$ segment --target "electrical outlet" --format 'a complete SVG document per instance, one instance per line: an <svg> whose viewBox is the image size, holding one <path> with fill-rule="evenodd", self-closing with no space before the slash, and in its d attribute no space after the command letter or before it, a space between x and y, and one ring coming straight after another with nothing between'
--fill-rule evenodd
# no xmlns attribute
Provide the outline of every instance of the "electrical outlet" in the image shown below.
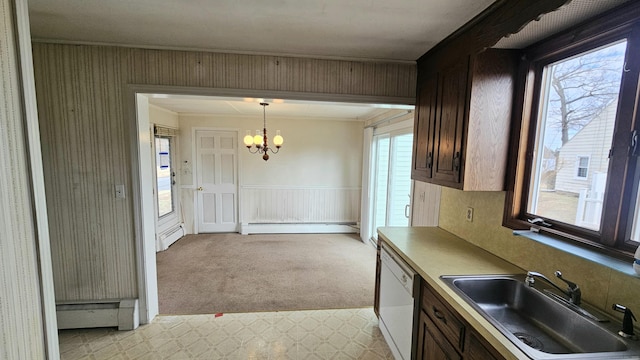
<svg viewBox="0 0 640 360"><path fill-rule="evenodd" d="M473 220L473 209L472 207L468 207L466 213L466 219L468 222L472 222Z"/></svg>

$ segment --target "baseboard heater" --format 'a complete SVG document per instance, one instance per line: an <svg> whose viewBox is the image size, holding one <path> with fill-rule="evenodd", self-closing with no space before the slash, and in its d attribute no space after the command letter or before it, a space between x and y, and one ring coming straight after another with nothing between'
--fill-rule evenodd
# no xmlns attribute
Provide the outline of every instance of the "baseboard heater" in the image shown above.
<svg viewBox="0 0 640 360"><path fill-rule="evenodd" d="M185 235L184 224L182 223L164 233L162 233L159 237L158 251L163 251L165 250L176 241L183 237Z"/></svg>
<svg viewBox="0 0 640 360"><path fill-rule="evenodd" d="M85 302L63 303L57 303L56 308L58 329L96 328L101 327L116 327L120 330L131 330L136 329L139 325L139 320L138 299L124 299L120 300L110 300Z"/></svg>

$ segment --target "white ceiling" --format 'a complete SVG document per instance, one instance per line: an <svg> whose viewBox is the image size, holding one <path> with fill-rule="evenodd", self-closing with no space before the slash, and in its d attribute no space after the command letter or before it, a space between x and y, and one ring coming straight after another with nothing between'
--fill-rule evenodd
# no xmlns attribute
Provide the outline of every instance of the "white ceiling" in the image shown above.
<svg viewBox="0 0 640 360"><path fill-rule="evenodd" d="M415 106L407 105L384 105L376 104L342 103L272 99L193 96L154 94L148 94L150 104L181 114L211 114L227 116L256 116L261 118L263 114L263 107L258 103L263 102L269 103L265 110L267 119L271 117L303 119L308 118L316 119L365 121L383 113L405 113L409 110L413 110Z"/></svg>
<svg viewBox="0 0 640 360"><path fill-rule="evenodd" d="M433 46L490 5L494 0L212 0L29 0L31 31L34 39L119 44L134 46L213 50L218 51L367 59L394 61L414 61Z"/></svg>
<svg viewBox="0 0 640 360"><path fill-rule="evenodd" d="M29 0L30 17L32 37L38 41L108 44L157 48L196 49L211 51L393 61L414 61L443 39L490 5L494 0L276 0L268 2L259 0ZM518 33L502 40L498 47L521 48L563 29L629 0L573 0L556 12L543 16L541 21L531 23Z"/></svg>
<svg viewBox="0 0 640 360"><path fill-rule="evenodd" d="M155 48L198 49L211 51L389 61L413 62L436 44L490 5L494 0L276 0L269 2L255 0L29 0L30 17L32 36L36 41L106 44ZM500 41L495 47L510 48L522 48L546 37L629 0L572 0L568 5L525 26L520 32ZM269 99L268 116L325 118L361 120L369 118L388 110L375 105L359 104L343 104L288 100L282 104ZM150 98L150 103L178 113L241 115L261 115L262 109L258 102L235 98L215 98L157 95Z"/></svg>

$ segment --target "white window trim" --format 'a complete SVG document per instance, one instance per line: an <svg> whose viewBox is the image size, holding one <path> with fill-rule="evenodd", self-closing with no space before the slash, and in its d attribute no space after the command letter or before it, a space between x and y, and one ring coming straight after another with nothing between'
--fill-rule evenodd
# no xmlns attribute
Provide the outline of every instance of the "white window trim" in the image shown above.
<svg viewBox="0 0 640 360"><path fill-rule="evenodd" d="M178 187L178 184L172 185L172 197L173 209L172 211L161 216L159 216L158 211L159 206L158 199L157 177L154 174L154 197L155 207L156 227L156 231L158 234L163 232L179 223L179 204L177 191ZM156 150L155 141L157 137L170 139L170 152L172 172L175 172L175 164L177 145L177 140L176 136L170 135L153 135L153 146L154 156L152 160L154 164L154 170L156 165L155 154ZM175 177L171 180L177 180Z"/></svg>
<svg viewBox="0 0 640 360"><path fill-rule="evenodd" d="M576 164L574 172L574 179L584 181L588 180L589 176L590 164L591 156L589 155L579 155L577 156L576 157ZM587 163L586 170L587 168L586 174L587 175L583 177L579 176L578 175L580 167L580 162L581 158L587 158Z"/></svg>

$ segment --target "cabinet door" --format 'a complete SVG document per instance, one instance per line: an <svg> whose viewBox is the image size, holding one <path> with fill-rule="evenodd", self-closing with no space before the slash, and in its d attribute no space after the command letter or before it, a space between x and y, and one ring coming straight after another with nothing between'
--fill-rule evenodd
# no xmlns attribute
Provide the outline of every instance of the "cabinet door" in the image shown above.
<svg viewBox="0 0 640 360"><path fill-rule="evenodd" d="M463 141L469 67L469 57L464 58L439 72L439 86L435 126L435 142L433 171L432 175L434 182L453 187L461 188L461 176L463 168Z"/></svg>
<svg viewBox="0 0 640 360"><path fill-rule="evenodd" d="M461 357L443 335L431 321L424 311L421 311L419 319L418 340L416 358L418 360L459 360Z"/></svg>
<svg viewBox="0 0 640 360"><path fill-rule="evenodd" d="M479 340L479 335L477 335L473 332L469 332L467 339L468 343L466 347L465 356L465 360L493 360L504 359L504 358L496 354L495 350L491 351Z"/></svg>
<svg viewBox="0 0 640 360"><path fill-rule="evenodd" d="M414 137L413 160L412 179L418 180L427 181L432 177L432 173L434 156L433 152L434 148L435 117L436 111L437 89L437 74L434 74L427 78L419 88L417 97L416 114L414 125Z"/></svg>

